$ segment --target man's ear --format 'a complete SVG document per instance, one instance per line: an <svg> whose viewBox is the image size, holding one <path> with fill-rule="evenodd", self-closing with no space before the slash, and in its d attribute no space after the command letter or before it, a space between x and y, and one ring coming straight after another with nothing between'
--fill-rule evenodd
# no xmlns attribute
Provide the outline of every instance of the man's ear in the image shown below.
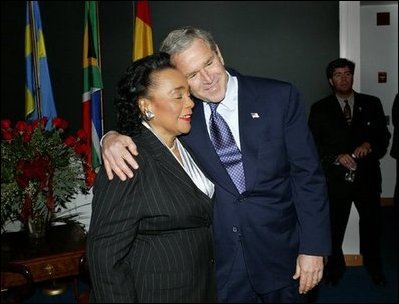
<svg viewBox="0 0 399 304"><path fill-rule="evenodd" d="M223 56L222 56L220 51L218 45L216 45L216 52L222 64L224 65L224 61Z"/></svg>
<svg viewBox="0 0 399 304"><path fill-rule="evenodd" d="M334 88L334 84L331 78L329 78L328 81L332 88L333 86Z"/></svg>

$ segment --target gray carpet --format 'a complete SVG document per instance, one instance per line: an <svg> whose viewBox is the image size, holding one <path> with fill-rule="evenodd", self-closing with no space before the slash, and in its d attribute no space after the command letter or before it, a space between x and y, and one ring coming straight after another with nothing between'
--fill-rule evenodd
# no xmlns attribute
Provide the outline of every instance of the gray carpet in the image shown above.
<svg viewBox="0 0 399 304"><path fill-rule="evenodd" d="M321 283L318 289L311 296L310 302L317 303L398 303L398 213L397 208L391 207L383 207L383 213L382 250L384 274L387 280L387 286L381 288L374 285L364 267L348 267L342 279L337 286L326 286Z"/></svg>

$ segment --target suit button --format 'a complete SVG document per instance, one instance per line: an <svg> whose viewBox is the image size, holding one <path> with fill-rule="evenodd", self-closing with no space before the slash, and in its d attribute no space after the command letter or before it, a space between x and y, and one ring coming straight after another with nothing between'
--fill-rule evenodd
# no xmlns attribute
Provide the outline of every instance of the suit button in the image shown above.
<svg viewBox="0 0 399 304"><path fill-rule="evenodd" d="M215 261L214 259L210 259L209 261L212 265L213 263L214 265Z"/></svg>
<svg viewBox="0 0 399 304"><path fill-rule="evenodd" d="M234 226L233 226L232 230L235 234L236 233L238 232L238 228Z"/></svg>

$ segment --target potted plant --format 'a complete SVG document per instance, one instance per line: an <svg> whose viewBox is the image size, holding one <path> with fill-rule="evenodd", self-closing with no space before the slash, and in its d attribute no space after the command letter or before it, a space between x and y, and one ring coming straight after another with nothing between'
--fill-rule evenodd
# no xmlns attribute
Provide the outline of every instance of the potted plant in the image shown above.
<svg viewBox="0 0 399 304"><path fill-rule="evenodd" d="M60 207L66 208L66 203L70 201L79 193L86 193L92 185L95 174L86 164L84 160L89 150L86 133L80 129L75 136L67 135L65 131L68 126L68 122L59 117L52 119L52 128L48 130L44 129L48 119L44 117L30 123L23 121L18 121L14 127L9 119L1 119L1 226L3 231L6 222L19 220L33 230L35 224L51 222Z"/></svg>

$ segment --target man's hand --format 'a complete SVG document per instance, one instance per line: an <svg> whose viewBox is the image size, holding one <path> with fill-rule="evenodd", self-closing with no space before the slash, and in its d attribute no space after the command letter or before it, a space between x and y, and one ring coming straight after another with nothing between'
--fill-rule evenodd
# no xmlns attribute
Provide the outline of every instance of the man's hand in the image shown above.
<svg viewBox="0 0 399 304"><path fill-rule="evenodd" d="M357 166L357 163L355 159L357 158L353 153L352 155L346 154L340 154L337 158L338 163L350 170L356 170Z"/></svg>
<svg viewBox="0 0 399 304"><path fill-rule="evenodd" d="M372 151L370 143L366 142L363 143L363 144L357 147L353 153L357 158L362 158L368 155Z"/></svg>
<svg viewBox="0 0 399 304"><path fill-rule="evenodd" d="M305 294L312 289L319 283L322 278L324 265L323 256L314 256L302 254L298 256L296 266L296 271L292 279L300 279L299 284L299 294Z"/></svg>
<svg viewBox="0 0 399 304"><path fill-rule="evenodd" d="M115 131L110 131L105 134L102 140L102 156L107 175L110 180L112 180L115 173L121 180L125 181L127 177L132 178L134 174L127 164L128 164L135 169L138 169L138 165L133 155L138 156L137 147L129 136L122 135Z"/></svg>

